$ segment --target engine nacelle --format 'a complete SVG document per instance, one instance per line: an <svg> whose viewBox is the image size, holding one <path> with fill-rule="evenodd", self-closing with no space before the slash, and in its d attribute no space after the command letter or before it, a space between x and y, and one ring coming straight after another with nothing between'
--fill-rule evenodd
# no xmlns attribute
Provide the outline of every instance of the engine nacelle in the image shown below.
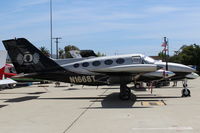
<svg viewBox="0 0 200 133"><path fill-rule="evenodd" d="M110 76L108 80L108 83L111 84L127 84L133 81L132 78L133 80L132 76L123 76L117 75L119 76Z"/></svg>

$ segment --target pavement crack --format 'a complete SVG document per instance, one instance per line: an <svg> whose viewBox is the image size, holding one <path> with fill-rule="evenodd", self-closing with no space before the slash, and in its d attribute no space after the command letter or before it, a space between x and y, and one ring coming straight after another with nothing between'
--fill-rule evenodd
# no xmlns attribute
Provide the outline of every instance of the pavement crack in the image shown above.
<svg viewBox="0 0 200 133"><path fill-rule="evenodd" d="M90 108L94 105L95 101L96 103L101 96L102 98L102 94L103 95L109 90L107 89L100 95L99 96L99 97L94 100L85 110L84 109L82 113L81 111L81 114L66 128L68 129L64 129L66 130L62 133L67 133L67 130L68 132L70 128L83 116L89 109Z"/></svg>

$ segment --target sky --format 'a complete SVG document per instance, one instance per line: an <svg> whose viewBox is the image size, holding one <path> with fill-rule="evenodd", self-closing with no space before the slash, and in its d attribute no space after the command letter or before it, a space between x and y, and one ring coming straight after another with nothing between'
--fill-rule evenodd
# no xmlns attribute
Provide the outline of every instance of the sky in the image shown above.
<svg viewBox="0 0 200 133"><path fill-rule="evenodd" d="M179 49L183 45L200 44L200 0L53 0L53 37L62 37L58 46L62 48L67 45L74 45L82 49L92 49L96 52L104 53L107 55L121 54L140 53L148 55L157 55L162 49L161 45L165 36L169 38L169 46L170 54ZM15 38L26 38L36 46L38 47L45 46L50 50L50 29L49 0L0 0L0 41ZM0 50L4 49L2 42L0 42ZM53 48L55 54L55 42L53 42L54 47Z"/></svg>

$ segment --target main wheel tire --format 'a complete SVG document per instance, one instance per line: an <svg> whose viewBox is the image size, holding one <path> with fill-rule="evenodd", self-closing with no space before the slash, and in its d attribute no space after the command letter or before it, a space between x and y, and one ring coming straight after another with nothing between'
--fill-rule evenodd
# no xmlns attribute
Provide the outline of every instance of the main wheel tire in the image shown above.
<svg viewBox="0 0 200 133"><path fill-rule="evenodd" d="M125 89L120 89L120 93L119 96L121 100L129 100L131 96L131 92L130 88L123 88Z"/></svg>
<svg viewBox="0 0 200 133"><path fill-rule="evenodd" d="M140 83L136 83L135 86L136 89L140 89Z"/></svg>
<svg viewBox="0 0 200 133"><path fill-rule="evenodd" d="M190 94L190 90L189 89L185 90L187 89L183 89L182 92L182 97L187 97L192 96Z"/></svg>

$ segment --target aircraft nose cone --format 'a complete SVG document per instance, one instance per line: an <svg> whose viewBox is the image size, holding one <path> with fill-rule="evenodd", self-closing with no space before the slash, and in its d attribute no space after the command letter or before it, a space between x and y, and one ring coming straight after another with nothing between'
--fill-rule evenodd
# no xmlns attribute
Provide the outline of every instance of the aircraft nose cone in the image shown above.
<svg viewBox="0 0 200 133"><path fill-rule="evenodd" d="M193 79L195 79L199 77L200 76L196 73L192 72L191 74L186 75L186 78Z"/></svg>
<svg viewBox="0 0 200 133"><path fill-rule="evenodd" d="M182 64L174 63L168 63L168 71L177 72L187 72L192 73L190 72L195 72L196 70L188 66ZM166 63L164 62L159 62L158 61L157 66L162 67L165 69L166 67Z"/></svg>
<svg viewBox="0 0 200 133"><path fill-rule="evenodd" d="M180 66L179 65L179 69L184 72L195 72L196 70L188 66L184 65Z"/></svg>

